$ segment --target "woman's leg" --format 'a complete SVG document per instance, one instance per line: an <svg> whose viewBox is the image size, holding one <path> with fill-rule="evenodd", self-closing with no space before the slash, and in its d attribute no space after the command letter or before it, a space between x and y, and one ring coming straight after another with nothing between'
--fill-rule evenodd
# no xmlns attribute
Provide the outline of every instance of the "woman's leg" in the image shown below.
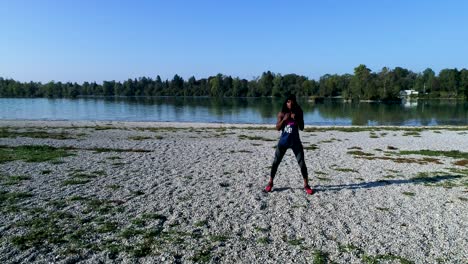
<svg viewBox="0 0 468 264"><path fill-rule="evenodd" d="M301 169L301 173L303 177L304 182L304 186L308 186L308 171L305 163L304 152L303 147L301 143L293 145L292 149L296 157L296 159Z"/></svg>
<svg viewBox="0 0 468 264"><path fill-rule="evenodd" d="M277 145L275 153L275 156L272 164L270 176L270 183L272 184L277 171L278 167L284 156L286 152L287 148L283 147L282 147L279 145Z"/></svg>

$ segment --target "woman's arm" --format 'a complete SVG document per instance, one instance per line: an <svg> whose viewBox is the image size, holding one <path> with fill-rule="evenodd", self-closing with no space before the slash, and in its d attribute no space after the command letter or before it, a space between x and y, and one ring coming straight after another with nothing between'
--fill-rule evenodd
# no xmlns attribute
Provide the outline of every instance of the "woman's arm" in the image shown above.
<svg viewBox="0 0 468 264"><path fill-rule="evenodd" d="M304 123L303 114L301 114L299 119L298 120L298 126L301 131L305 130L304 129Z"/></svg>
<svg viewBox="0 0 468 264"><path fill-rule="evenodd" d="M285 113L279 112L277 116L277 121L276 128L278 131L282 129L284 121L288 119L289 117L289 113L283 114Z"/></svg>
<svg viewBox="0 0 468 264"><path fill-rule="evenodd" d="M295 120L297 121L298 127L302 132L304 129L304 124L303 111L301 110L295 115L296 119Z"/></svg>

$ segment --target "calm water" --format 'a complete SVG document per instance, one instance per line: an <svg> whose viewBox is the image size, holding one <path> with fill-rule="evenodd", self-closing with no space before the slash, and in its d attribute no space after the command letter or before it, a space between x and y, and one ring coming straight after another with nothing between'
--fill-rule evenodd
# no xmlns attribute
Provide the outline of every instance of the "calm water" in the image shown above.
<svg viewBox="0 0 468 264"><path fill-rule="evenodd" d="M0 98L0 119L55 120L96 120L141 121L197 122L274 124L276 120L276 115L280 109L282 100L269 98L226 98L220 99L184 97L154 97L152 98L91 98L69 99L50 99ZM461 101L446 101L436 100L397 104L359 103L347 103L332 101L316 104L301 100L299 101L304 111L305 123L311 125L417 125L468 125L468 103Z"/></svg>

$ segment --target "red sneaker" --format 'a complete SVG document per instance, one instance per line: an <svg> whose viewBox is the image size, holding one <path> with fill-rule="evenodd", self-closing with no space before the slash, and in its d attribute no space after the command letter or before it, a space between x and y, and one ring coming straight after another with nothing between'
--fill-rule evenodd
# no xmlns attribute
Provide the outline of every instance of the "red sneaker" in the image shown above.
<svg viewBox="0 0 468 264"><path fill-rule="evenodd" d="M304 188L306 192L308 195L312 195L313 194L313 190L311 189L309 185L306 185Z"/></svg>
<svg viewBox="0 0 468 264"><path fill-rule="evenodd" d="M267 192L271 192L273 187L273 183L269 183L265 188L264 191Z"/></svg>

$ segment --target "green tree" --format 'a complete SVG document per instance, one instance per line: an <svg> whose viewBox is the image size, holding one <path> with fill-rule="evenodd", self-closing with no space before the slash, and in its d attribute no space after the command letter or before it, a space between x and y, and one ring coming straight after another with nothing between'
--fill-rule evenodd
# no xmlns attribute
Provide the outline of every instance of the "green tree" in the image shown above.
<svg viewBox="0 0 468 264"><path fill-rule="evenodd" d="M222 83L222 92L223 96L232 96L232 94L233 80L231 76L223 76Z"/></svg>
<svg viewBox="0 0 468 264"><path fill-rule="evenodd" d="M278 97L282 96L283 92L283 85L282 78L281 74L276 74L273 80L273 83L272 94L274 97Z"/></svg>
<svg viewBox="0 0 468 264"><path fill-rule="evenodd" d="M422 89L423 94L431 92L433 88L432 86L434 81L435 76L435 72L430 68L426 68L423 72L423 78L424 82L423 87L423 91Z"/></svg>
<svg viewBox="0 0 468 264"><path fill-rule="evenodd" d="M258 82L258 93L262 96L270 96L272 95L273 85L273 81L275 77L270 71L266 71L268 72L263 72Z"/></svg>
<svg viewBox="0 0 468 264"><path fill-rule="evenodd" d="M445 92L446 96L452 97L456 97L457 95L459 74L457 69L453 69L445 69L441 70L439 74L439 78L440 86L442 91Z"/></svg>
<svg viewBox="0 0 468 264"><path fill-rule="evenodd" d="M214 77L213 77L209 80L210 86L210 96L217 97L221 97L222 95L221 87L222 83L222 74L219 74Z"/></svg>
<svg viewBox="0 0 468 264"><path fill-rule="evenodd" d="M103 81L103 95L106 96L114 96L114 93L115 81Z"/></svg>
<svg viewBox="0 0 468 264"><path fill-rule="evenodd" d="M459 74L459 91L460 95L464 95L465 99L467 99L468 101L468 70L466 69L462 69Z"/></svg>
<svg viewBox="0 0 468 264"><path fill-rule="evenodd" d="M367 93L368 85L369 82L371 77L371 70L366 67L366 66L362 64L360 65L354 69L354 75L351 80L350 85L349 93L348 95L348 99L356 99L358 100L364 98L365 93Z"/></svg>
<svg viewBox="0 0 468 264"><path fill-rule="evenodd" d="M155 96L159 96L163 94L163 89L164 91L163 84L163 83L160 76L158 74L155 80L154 94Z"/></svg>
<svg viewBox="0 0 468 264"><path fill-rule="evenodd" d="M241 86L241 82L239 78L237 77L233 79L232 84L232 96L235 97L239 97L240 95Z"/></svg>

